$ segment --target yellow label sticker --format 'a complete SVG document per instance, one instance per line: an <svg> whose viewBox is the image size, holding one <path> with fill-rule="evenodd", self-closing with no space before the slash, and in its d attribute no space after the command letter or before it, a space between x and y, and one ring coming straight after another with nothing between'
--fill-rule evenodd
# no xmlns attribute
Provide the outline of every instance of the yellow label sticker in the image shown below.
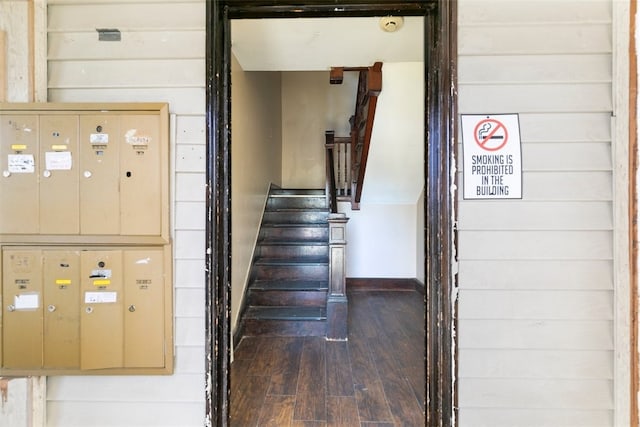
<svg viewBox="0 0 640 427"><path fill-rule="evenodd" d="M52 145L52 150L57 151L67 150L68 146L66 145Z"/></svg>
<svg viewBox="0 0 640 427"><path fill-rule="evenodd" d="M102 279L100 280L94 280L93 284L95 285L93 286L105 286L110 285L110 280L106 279Z"/></svg>
<svg viewBox="0 0 640 427"><path fill-rule="evenodd" d="M71 280L69 279L56 279L55 283L57 284L55 285L69 285L71 284Z"/></svg>
<svg viewBox="0 0 640 427"><path fill-rule="evenodd" d="M12 150L17 151L22 151L27 149L27 145L23 144L12 144L11 147Z"/></svg>

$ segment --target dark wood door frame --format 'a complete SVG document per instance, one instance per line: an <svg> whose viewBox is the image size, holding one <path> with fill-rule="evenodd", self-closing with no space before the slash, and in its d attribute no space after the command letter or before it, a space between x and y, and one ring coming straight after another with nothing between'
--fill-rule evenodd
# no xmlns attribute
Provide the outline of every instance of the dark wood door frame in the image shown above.
<svg viewBox="0 0 640 427"><path fill-rule="evenodd" d="M455 302L453 298L455 279L452 268L455 239L453 214L455 201L452 173L457 129L456 118L457 83L456 78L457 51L456 0L393 1L389 0L306 0L206 0L206 108L207 130L206 197L207 212L206 239L206 426L229 426L229 376L231 333L230 315L231 289L231 155L230 20L247 18L381 16L389 15L424 16L425 82L425 231L426 311L425 321L426 339L426 425L436 427L456 425L456 343L453 337L455 329Z"/></svg>

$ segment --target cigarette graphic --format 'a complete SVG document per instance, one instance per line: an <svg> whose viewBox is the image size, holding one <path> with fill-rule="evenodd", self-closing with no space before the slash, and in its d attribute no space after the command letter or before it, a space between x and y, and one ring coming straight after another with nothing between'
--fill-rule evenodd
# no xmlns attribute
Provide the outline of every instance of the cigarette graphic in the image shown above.
<svg viewBox="0 0 640 427"><path fill-rule="evenodd" d="M492 125L489 123L484 123L482 127L478 132L479 140L484 140L488 137L486 136L492 128ZM504 139L504 135L492 135L488 138L491 139Z"/></svg>

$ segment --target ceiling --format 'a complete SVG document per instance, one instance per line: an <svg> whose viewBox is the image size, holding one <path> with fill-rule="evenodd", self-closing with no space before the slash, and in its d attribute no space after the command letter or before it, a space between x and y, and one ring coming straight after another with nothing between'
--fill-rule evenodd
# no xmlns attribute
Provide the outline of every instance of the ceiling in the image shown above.
<svg viewBox="0 0 640 427"><path fill-rule="evenodd" d="M379 60L385 63L398 62L421 62L423 58L423 17L405 17L403 26L395 32L385 32L380 27L380 17L368 17L364 18L296 18L231 20L232 50L244 71L316 71L327 70L332 66L368 66Z"/></svg>

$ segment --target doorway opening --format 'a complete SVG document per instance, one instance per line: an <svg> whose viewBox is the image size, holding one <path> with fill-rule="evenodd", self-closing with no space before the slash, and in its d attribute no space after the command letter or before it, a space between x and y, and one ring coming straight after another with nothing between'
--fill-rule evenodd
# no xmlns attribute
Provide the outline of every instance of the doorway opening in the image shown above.
<svg viewBox="0 0 640 427"><path fill-rule="evenodd" d="M338 8L335 1L315 1L305 5L243 0L229 0L217 2L207 2L207 190L207 298L206 302L207 318L207 423L211 425L229 425L229 376L231 341L231 106L231 44L230 20L251 18L340 17L387 16L419 16L424 18L424 89L425 214L424 225L426 288L427 299L426 324L427 421L427 425L450 425L454 423L454 358L452 293L453 279L451 269L453 237L452 224L453 196L450 192L455 126L455 100L453 96L455 66L455 2L446 1L413 3L405 2L366 3L361 1L341 2Z"/></svg>

